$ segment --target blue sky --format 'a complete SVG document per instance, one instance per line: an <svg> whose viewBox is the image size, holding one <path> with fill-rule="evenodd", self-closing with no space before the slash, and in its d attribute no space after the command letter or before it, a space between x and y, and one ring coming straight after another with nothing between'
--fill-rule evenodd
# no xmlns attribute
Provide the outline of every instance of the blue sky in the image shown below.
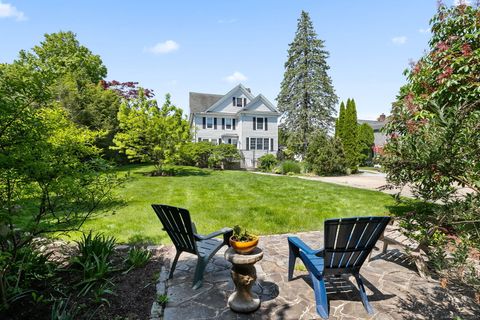
<svg viewBox="0 0 480 320"><path fill-rule="evenodd" d="M101 57L108 70L108 79L123 81L138 81L143 86L154 90L159 101L163 100L163 95L168 92L172 94L172 100L180 107L188 111L188 91L224 94L240 81L255 94L262 93L274 103L282 81L288 46L293 39L301 9L309 12L319 38L325 41L326 48L330 53L330 74L337 94L341 100L355 98L359 118L374 119L381 113L388 113L400 86L406 81L402 73L408 66L409 60L417 60L427 47L429 21L436 10L436 0L341 0L337 1L315 0L171 1L76 1L0 0L0 62L12 62L20 49L29 49L41 41L45 33L69 30L75 32L80 42ZM444 0L448 5L454 0Z"/></svg>

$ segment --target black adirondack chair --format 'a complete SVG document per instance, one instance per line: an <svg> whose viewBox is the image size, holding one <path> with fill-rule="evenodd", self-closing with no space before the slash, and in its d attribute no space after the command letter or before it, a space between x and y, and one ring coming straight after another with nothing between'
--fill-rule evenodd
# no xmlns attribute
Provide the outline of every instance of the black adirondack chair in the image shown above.
<svg viewBox="0 0 480 320"><path fill-rule="evenodd" d="M163 225L164 229L167 233L175 246L177 251L173 262L171 268L169 279L172 278L179 257L182 252L187 252L196 255L198 258L192 288L197 289L203 285L203 275L208 262L223 245L229 245L229 239L233 232L231 228L225 228L207 235L201 235L197 234L195 224L191 221L189 212L185 209L166 205L153 204L152 207ZM223 240L214 238L223 235Z"/></svg>
<svg viewBox="0 0 480 320"><path fill-rule="evenodd" d="M364 306L369 314L374 314L373 310L368 301L368 298L362 281L359 272L365 260L370 253L378 239L383 232L391 217L356 217L358 218L330 219L325 221L324 245L324 249L316 250L312 249L297 237L288 237L289 251L289 257L288 280L292 279L296 258L300 258L309 272L314 288L317 313L323 318L327 319L329 315L328 303L324 277L328 275L353 274L357 281L361 298Z"/></svg>

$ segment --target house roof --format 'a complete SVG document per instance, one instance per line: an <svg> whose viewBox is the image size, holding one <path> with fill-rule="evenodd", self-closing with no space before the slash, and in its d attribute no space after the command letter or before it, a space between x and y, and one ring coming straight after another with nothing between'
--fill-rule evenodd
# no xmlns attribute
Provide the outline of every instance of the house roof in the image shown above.
<svg viewBox="0 0 480 320"><path fill-rule="evenodd" d="M268 101L268 99L261 94L257 96L252 95L250 91L241 84L237 84L234 88L224 95L203 93L191 92L189 94L189 99L190 115L207 112L212 114L216 114L213 111L216 107L232 97L234 93L240 90L250 101L247 105L240 109L237 113L244 113L249 112L249 108L254 102L258 101L262 101L271 111L255 112L256 113L262 113L267 114L273 112L279 114L281 114L272 103Z"/></svg>
<svg viewBox="0 0 480 320"><path fill-rule="evenodd" d="M363 120L359 119L356 121L360 124L364 124L365 123L369 125L375 130L379 130L385 126L386 122L387 121L380 122L382 121L368 120Z"/></svg>
<svg viewBox="0 0 480 320"><path fill-rule="evenodd" d="M191 115L193 113L204 112L221 99L224 95L216 94L200 93L194 92L190 92L189 95L189 103L190 111Z"/></svg>
<svg viewBox="0 0 480 320"><path fill-rule="evenodd" d="M258 101L260 101L272 112L280 114L280 113L275 107L266 97L261 94L260 94L257 96L252 100L238 112L241 113L248 113L251 106Z"/></svg>
<svg viewBox="0 0 480 320"><path fill-rule="evenodd" d="M231 98L236 91L239 90L250 100L252 100L255 98L251 93L251 92L246 89L242 84L239 84L236 86L231 90L227 93L220 99L207 109L206 111L212 111L219 105L225 101Z"/></svg>

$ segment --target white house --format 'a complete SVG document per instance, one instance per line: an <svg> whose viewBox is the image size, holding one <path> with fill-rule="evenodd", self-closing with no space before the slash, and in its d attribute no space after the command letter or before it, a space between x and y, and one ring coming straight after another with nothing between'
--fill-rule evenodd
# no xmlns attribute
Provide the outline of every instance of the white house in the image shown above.
<svg viewBox="0 0 480 320"><path fill-rule="evenodd" d="M278 148L278 119L281 114L272 103L261 94L254 96L249 89L240 84L224 95L189 92L190 124L194 132L194 141L208 141L214 144L225 143L235 145L241 152L242 158L241 167L250 168L256 167L258 158L265 154L270 153L276 155Z"/></svg>

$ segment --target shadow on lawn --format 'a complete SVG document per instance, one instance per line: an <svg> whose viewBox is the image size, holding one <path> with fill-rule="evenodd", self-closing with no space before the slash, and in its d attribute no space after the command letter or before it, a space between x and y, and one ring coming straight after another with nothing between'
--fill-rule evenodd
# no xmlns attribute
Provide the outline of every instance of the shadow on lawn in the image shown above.
<svg viewBox="0 0 480 320"><path fill-rule="evenodd" d="M151 170L149 171L136 171L132 173L139 175L153 177L174 177L197 176L207 176L211 174L211 170L194 167L190 167L172 166L173 167L168 167L163 170L164 174L159 176L156 172Z"/></svg>

